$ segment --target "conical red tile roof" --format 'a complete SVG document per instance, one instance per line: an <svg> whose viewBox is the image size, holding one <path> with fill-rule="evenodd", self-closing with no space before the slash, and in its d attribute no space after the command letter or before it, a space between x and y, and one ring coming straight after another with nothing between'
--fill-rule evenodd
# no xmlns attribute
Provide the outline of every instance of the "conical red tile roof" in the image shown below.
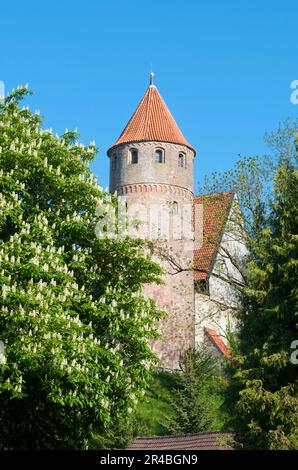
<svg viewBox="0 0 298 470"><path fill-rule="evenodd" d="M165 103L163 99L154 85L150 85L145 93L133 115L118 139L113 145L112 147L125 143L132 142L148 141L169 142L184 145L190 148L195 152L193 148L187 141L181 132Z"/></svg>

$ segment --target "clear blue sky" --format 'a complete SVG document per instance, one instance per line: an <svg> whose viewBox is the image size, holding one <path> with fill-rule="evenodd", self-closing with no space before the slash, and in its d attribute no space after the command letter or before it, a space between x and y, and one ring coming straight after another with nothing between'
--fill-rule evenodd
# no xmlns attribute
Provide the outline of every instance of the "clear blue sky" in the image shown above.
<svg viewBox="0 0 298 470"><path fill-rule="evenodd" d="M0 18L0 80L4 81L7 91L19 84L28 82L35 95L30 100L30 107L40 109L45 118L45 125L60 133L77 127L85 144L94 138L101 151L92 167L104 187L108 186L108 161L106 151L123 129L147 87L152 62L157 86L185 136L198 152L195 170L196 184L206 174L231 167L238 155L263 154L266 150L263 140L264 133L273 129L288 116L298 116L298 106L290 103L290 83L298 78L298 0L249 0L204 1L198 0L124 0L52 1L17 0L12 3L1 1Z"/></svg>

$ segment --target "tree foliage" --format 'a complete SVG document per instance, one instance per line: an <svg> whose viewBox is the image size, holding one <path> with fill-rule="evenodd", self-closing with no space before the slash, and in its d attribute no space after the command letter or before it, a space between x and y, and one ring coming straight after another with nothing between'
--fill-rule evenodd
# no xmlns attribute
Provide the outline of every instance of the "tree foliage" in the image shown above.
<svg viewBox="0 0 298 470"><path fill-rule="evenodd" d="M250 258L247 273L248 282L244 290L243 307L239 313L239 333L238 352L230 368L231 378L228 399L233 417L233 426L237 433L238 441L246 448L269 449L298 449L298 397L297 365L291 361L291 344L297 337L298 293L298 209L297 205L298 195L298 174L297 161L290 154L282 153L274 178L272 198L269 203L269 210L262 229L256 234L254 248Z"/></svg>
<svg viewBox="0 0 298 470"><path fill-rule="evenodd" d="M188 349L182 356L180 362L180 370L176 377L177 383L171 399L171 404L172 412L167 421L166 426L168 430L171 434L182 434L206 431L210 431L214 417L212 416L213 408L206 392L210 382L210 378L217 374L218 370L218 364L216 358L208 351L206 347L202 347L198 349Z"/></svg>
<svg viewBox="0 0 298 470"><path fill-rule="evenodd" d="M237 194L240 210L233 215L232 220L236 227L239 226L243 236L242 225L245 232L245 241L248 248L253 253L257 248L255 244L261 231L266 228L270 213L271 200L273 196L273 184L274 176L280 163L294 165L296 160L296 151L293 139L293 135L298 128L298 119L292 121L286 118L285 122L279 123L277 130L273 132L265 134L265 141L270 150L270 153L262 157L256 155L250 156L239 156L234 167L222 173L216 172L211 175L211 177L206 177L203 184L199 186L199 194L203 194L220 193L226 191L233 191ZM239 264L239 269L243 275L241 261L236 259L234 264Z"/></svg>
<svg viewBox="0 0 298 470"><path fill-rule="evenodd" d="M20 101L29 93L27 89L20 88L7 97L0 107L0 291L0 337L2 348L0 359L0 424L2 449L33 448L85 448L92 433L104 433L110 423L123 420L131 412L147 384L151 367L157 361L148 345L148 340L157 336L156 323L161 315L152 300L143 298L141 290L143 283L158 282L161 270L146 254L140 241L127 238L96 237L98 225L105 231L104 216L115 209L118 201L103 192L88 166L97 151L93 143L86 147L78 143L78 133L67 131L62 137L54 136L51 130L43 130L40 116L20 106Z"/></svg>

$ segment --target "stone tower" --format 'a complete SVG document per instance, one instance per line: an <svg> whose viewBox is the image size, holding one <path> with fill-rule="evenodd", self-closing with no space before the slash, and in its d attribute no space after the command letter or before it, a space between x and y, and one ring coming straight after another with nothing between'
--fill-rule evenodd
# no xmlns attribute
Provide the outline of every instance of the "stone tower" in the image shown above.
<svg viewBox="0 0 298 470"><path fill-rule="evenodd" d="M145 286L145 293L156 300L158 306L168 313L161 323L161 339L153 343L152 347L161 359L161 364L164 368L173 369L177 368L180 354L185 350L195 345L194 324L194 284L192 271L186 269L192 265L193 257L192 215L193 199L193 164L196 150L185 139L153 82L153 73L150 74L150 84L133 115L121 135L108 151L110 159L110 191L117 194L125 199L130 219L139 221L136 225L130 228L130 234L154 240L155 246L166 254L160 261L165 271L164 280L166 285L155 285ZM185 268L179 273L179 267Z"/></svg>

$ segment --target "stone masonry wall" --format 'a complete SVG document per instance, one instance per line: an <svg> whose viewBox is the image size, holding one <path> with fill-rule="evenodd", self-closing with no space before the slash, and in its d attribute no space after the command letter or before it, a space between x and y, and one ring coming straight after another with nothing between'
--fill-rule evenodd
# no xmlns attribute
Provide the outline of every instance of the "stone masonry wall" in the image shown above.
<svg viewBox="0 0 298 470"><path fill-rule="evenodd" d="M113 148L109 151L110 159L110 190L112 193L125 185L141 183L161 183L187 189L193 194L193 166L194 154L192 150L185 146L170 143L154 142L136 142L138 143L123 144ZM164 151L165 157L165 163L155 163L155 149L160 149ZM138 164L130 164L130 149L137 149L139 158ZM178 159L179 153L185 154L186 160L186 168L178 168Z"/></svg>
<svg viewBox="0 0 298 470"><path fill-rule="evenodd" d="M135 227L131 226L129 230L130 235L151 239L157 247L161 246L184 268L191 267L193 259L192 208L193 200L193 152L185 146L175 144L155 142L144 142L121 145L110 150L111 165L110 176L110 192L116 192L123 197L127 204L129 219L138 222ZM173 369L178 367L180 354L188 348L195 346L193 272L190 270L176 273L171 264L166 260L157 259L162 265L165 271L164 279L165 285L149 285L144 287L145 294L155 299L159 308L166 310L167 316L159 323L162 336L160 340L153 342L152 347L160 358L162 367ZM155 152L156 148L164 150L165 163L155 163ZM138 149L138 164L130 164L130 149ZM178 153L184 153L186 160L186 167L182 168L178 166ZM117 161L116 165L112 163L114 157Z"/></svg>

